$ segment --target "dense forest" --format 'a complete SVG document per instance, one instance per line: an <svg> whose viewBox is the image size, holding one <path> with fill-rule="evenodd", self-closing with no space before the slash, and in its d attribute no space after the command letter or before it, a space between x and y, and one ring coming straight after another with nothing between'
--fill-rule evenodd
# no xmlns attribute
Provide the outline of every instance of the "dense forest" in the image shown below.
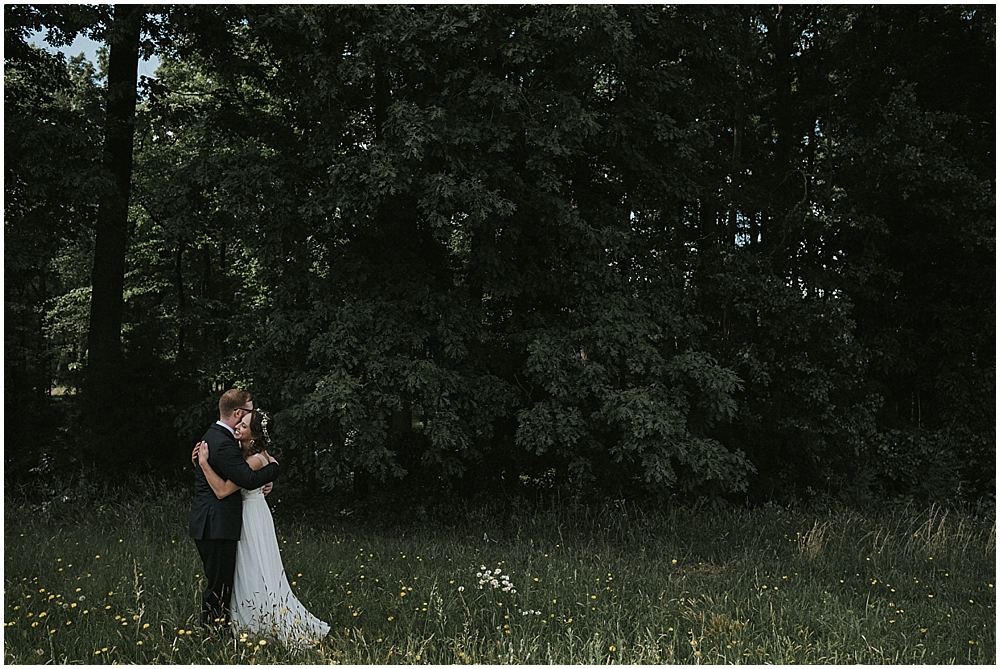
<svg viewBox="0 0 1000 669"><path fill-rule="evenodd" d="M991 497L995 486L995 6L454 5L5 5L4 104L5 479L9 483L181 474L225 387L244 387L275 417L275 454L283 465L282 486L310 493L462 500L499 491L566 490L590 496L749 500L909 498L936 501ZM106 45L96 65L30 45L39 32L54 47L83 34ZM156 77L136 77L140 56L158 56Z"/></svg>

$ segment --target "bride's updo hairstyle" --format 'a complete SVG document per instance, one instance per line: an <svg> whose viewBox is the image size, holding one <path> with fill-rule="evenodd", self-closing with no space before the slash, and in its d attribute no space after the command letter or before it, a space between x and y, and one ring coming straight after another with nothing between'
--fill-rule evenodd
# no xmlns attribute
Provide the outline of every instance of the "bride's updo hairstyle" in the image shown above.
<svg viewBox="0 0 1000 669"><path fill-rule="evenodd" d="M272 420L269 414L260 410L254 409L252 412L249 427L253 442L252 440L248 449L247 456L262 452L267 449L270 443L269 432L269 428L272 424Z"/></svg>

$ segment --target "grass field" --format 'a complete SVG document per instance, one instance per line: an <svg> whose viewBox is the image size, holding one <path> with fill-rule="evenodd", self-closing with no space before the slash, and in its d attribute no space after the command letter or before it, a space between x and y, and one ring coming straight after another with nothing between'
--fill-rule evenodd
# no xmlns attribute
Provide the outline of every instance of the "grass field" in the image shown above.
<svg viewBox="0 0 1000 669"><path fill-rule="evenodd" d="M845 510L817 513L771 506L750 510L637 509L621 501L593 510L568 501L537 508L517 501L471 512L460 523L372 525L353 518L293 512L279 505L275 516L285 567L298 597L333 629L320 647L295 656L265 638L219 639L197 629L201 563L186 533L190 491L156 487L137 497L108 491L101 502L57 501L43 507L7 497L4 512L4 659L6 664L217 663L557 664L674 663L995 664L995 515L897 506L866 514Z"/></svg>

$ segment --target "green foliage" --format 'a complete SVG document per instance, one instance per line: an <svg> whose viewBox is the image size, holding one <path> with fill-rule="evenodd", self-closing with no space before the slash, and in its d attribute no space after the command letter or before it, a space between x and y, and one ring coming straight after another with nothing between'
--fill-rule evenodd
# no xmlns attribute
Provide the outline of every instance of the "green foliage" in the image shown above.
<svg viewBox="0 0 1000 669"><path fill-rule="evenodd" d="M986 287L995 284L995 164L984 148L995 142L995 131L981 121L994 114L995 98L980 83L996 69L990 41L996 26L993 10L969 12L956 8L869 17L892 53L927 44L929 20L934 22L933 67L925 58L899 60L894 72L885 71L885 55L880 53L859 64L856 76L845 80L844 113L835 115L843 143L839 184L853 197L839 200L836 207L844 215L865 222L846 237L846 250L870 258L869 271L852 267L848 287L854 298L858 337L868 351L870 384L885 399L878 426L886 443L898 443L898 430L924 436L943 447L937 458L947 469L959 462L966 482L979 491L993 490L995 482L994 455L995 415L989 398L995 394L995 297ZM846 32L841 49L854 49L859 32ZM937 480L932 468L920 474Z"/></svg>
<svg viewBox="0 0 1000 669"><path fill-rule="evenodd" d="M5 149L4 264L4 310L5 410L9 417L7 437L12 447L5 450L6 473L15 477L25 476L30 469L40 465L40 449L13 448L37 440L51 445L58 437L51 389L53 385L76 386L82 354L81 335L85 338L86 317L81 324L80 309L89 275L84 263L94 218L95 194L103 185L96 168L98 127L92 118L97 104L92 68L77 60L67 63L64 59L20 43L16 35L27 28L16 8L5 7L4 142Z"/></svg>
<svg viewBox="0 0 1000 669"><path fill-rule="evenodd" d="M990 492L993 461L995 360L993 282L995 173L994 8L932 7L500 6L232 6L171 6L145 18L162 63L155 79L145 82L138 117L123 343L131 382L156 388L158 410L178 431L171 457L182 464L223 387L246 385L275 416L275 435L288 478L309 490L352 486L359 495L377 486L415 503L543 481L589 494L856 498L881 492L933 499ZM86 364L83 312L89 286L78 259L91 252L87 200L98 187L81 163L25 160L27 141L94 150L99 117L91 74L25 50L9 76L15 151L7 183L22 184L6 221L12 262L48 269L45 297L7 291L21 340L8 339L7 354L38 378L22 387L77 383L67 365ZM84 29L79 16L20 6L7 36L21 46L28 27L50 26L56 36ZM108 17L84 12L97 35Z"/></svg>
<svg viewBox="0 0 1000 669"><path fill-rule="evenodd" d="M961 494L962 482L960 475L962 468L961 456L952 439L946 432L915 429L897 429L884 431L878 435L877 450L879 465L878 474L893 483L894 492L923 500L933 500L955 498Z"/></svg>

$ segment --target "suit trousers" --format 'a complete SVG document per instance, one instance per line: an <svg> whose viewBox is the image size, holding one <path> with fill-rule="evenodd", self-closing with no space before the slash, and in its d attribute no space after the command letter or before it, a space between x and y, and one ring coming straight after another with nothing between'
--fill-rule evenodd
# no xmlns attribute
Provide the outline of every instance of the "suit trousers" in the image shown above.
<svg viewBox="0 0 1000 669"><path fill-rule="evenodd" d="M230 622L230 600L234 583L238 541L226 539L194 539L204 565L207 586L202 597L201 622L206 626L227 626Z"/></svg>

